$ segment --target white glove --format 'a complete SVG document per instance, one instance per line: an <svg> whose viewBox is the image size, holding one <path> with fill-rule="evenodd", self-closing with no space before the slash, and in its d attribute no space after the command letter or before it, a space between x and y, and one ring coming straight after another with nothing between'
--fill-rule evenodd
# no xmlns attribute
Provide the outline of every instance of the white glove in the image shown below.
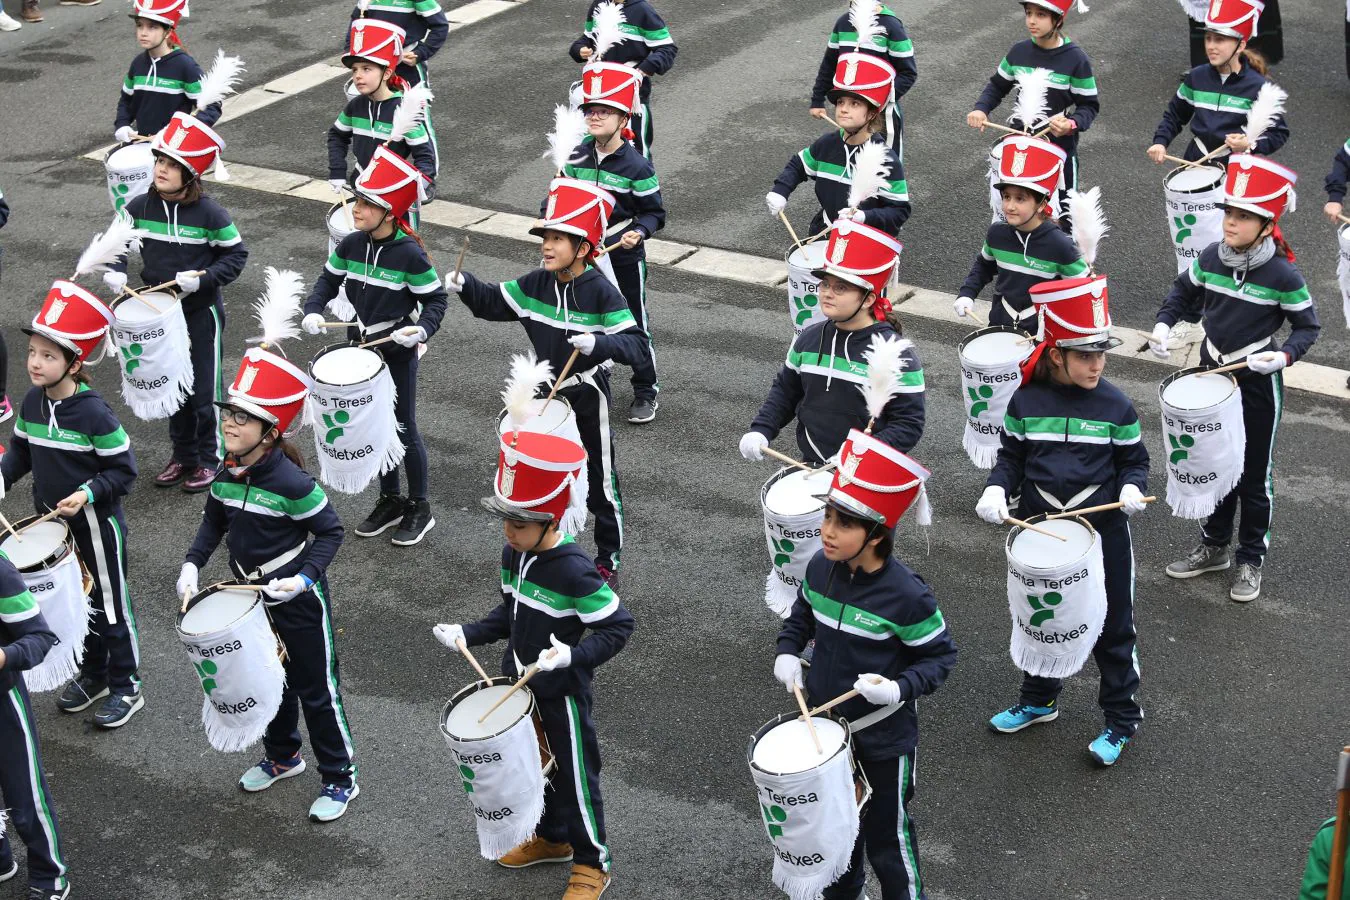
<svg viewBox="0 0 1350 900"><path fill-rule="evenodd" d="M1155 325L1148 342L1150 350L1155 357L1165 360L1169 358L1171 354L1167 347L1170 330L1169 326L1160 322Z"/></svg>
<svg viewBox="0 0 1350 900"><path fill-rule="evenodd" d="M328 184L335 194L342 195L346 189L346 180L338 178L340 179L328 179Z"/></svg>
<svg viewBox="0 0 1350 900"><path fill-rule="evenodd" d="M739 444L739 451L745 459L753 461L762 461L764 456L764 450L770 445L767 437L761 433L754 431L750 431L743 435Z"/></svg>
<svg viewBox="0 0 1350 900"><path fill-rule="evenodd" d="M788 692L792 693L794 688L802 688L804 685L801 659L793 654L777 654L774 665L774 677L785 686Z"/></svg>
<svg viewBox="0 0 1350 900"><path fill-rule="evenodd" d="M318 335L322 333L323 329L322 325L325 320L321 313L309 313L304 316L301 321L301 328L307 333L311 335Z"/></svg>
<svg viewBox="0 0 1350 900"><path fill-rule="evenodd" d="M460 642L466 643L462 626L458 624L437 624L433 629L433 634L445 647L458 652Z"/></svg>
<svg viewBox="0 0 1350 900"><path fill-rule="evenodd" d="M175 280L179 286L184 292L189 294L196 293L200 287L200 276L192 271L179 272L175 276Z"/></svg>
<svg viewBox="0 0 1350 900"><path fill-rule="evenodd" d="M787 202L787 198L776 192L770 191L765 198L766 204L772 216L777 216L785 209Z"/></svg>
<svg viewBox="0 0 1350 900"><path fill-rule="evenodd" d="M445 278L444 283L447 290L457 294L462 293L465 283L464 273L457 273L452 273Z"/></svg>
<svg viewBox="0 0 1350 900"><path fill-rule="evenodd" d="M865 212L859 209L855 209L850 212L848 218L853 222L859 224L865 224Z"/></svg>
<svg viewBox="0 0 1350 900"><path fill-rule="evenodd" d="M427 334L424 328L417 326L407 326L392 333L392 340L401 347L411 348L427 340Z"/></svg>
<svg viewBox="0 0 1350 900"><path fill-rule="evenodd" d="M595 335L591 333L580 333L571 336L567 339L569 344L581 352L582 355L587 356L591 355L595 349L596 341Z"/></svg>
<svg viewBox="0 0 1350 900"><path fill-rule="evenodd" d="M112 271L103 272L103 280L106 286L115 293L120 293L127 284L128 278L126 272Z"/></svg>
<svg viewBox="0 0 1350 900"><path fill-rule="evenodd" d="M1288 365L1288 356L1282 351L1266 351L1247 355L1246 359L1250 370L1262 375L1268 375L1283 369Z"/></svg>
<svg viewBox="0 0 1350 900"><path fill-rule="evenodd" d="M1146 509L1148 505L1144 502L1142 493L1134 484L1127 484L1121 487L1119 495L1119 502L1123 504L1122 509L1129 517Z"/></svg>
<svg viewBox="0 0 1350 900"><path fill-rule="evenodd" d="M970 315L974 311L975 303L973 297L958 296L953 304L954 312L960 317L964 318Z"/></svg>
<svg viewBox="0 0 1350 900"><path fill-rule="evenodd" d="M198 584L199 569L196 565L185 561L180 571L176 586L176 592L180 598L185 599L197 593L199 589Z"/></svg>
<svg viewBox="0 0 1350 900"><path fill-rule="evenodd" d="M541 651L536 664L541 671L552 671L570 666L572 657L572 650L571 646L561 641L551 634L550 639L553 649Z"/></svg>
<svg viewBox="0 0 1350 900"><path fill-rule="evenodd" d="M132 142L137 135L136 131L130 125L118 127L114 133L115 140L119 143L127 143Z"/></svg>
<svg viewBox="0 0 1350 900"><path fill-rule="evenodd" d="M272 578L263 589L268 596L277 601L288 601L308 590L312 583L303 574L285 578Z"/></svg>
<svg viewBox="0 0 1350 900"><path fill-rule="evenodd" d="M868 702L880 706L889 706L901 702L901 689L899 683L893 680L884 678L876 674L868 673L859 676L853 686Z"/></svg>
<svg viewBox="0 0 1350 900"><path fill-rule="evenodd" d="M1008 518L1010 513L1007 503L1006 493L1002 487L994 486L989 486L985 490L977 503L976 512L981 519L991 524L1000 525Z"/></svg>

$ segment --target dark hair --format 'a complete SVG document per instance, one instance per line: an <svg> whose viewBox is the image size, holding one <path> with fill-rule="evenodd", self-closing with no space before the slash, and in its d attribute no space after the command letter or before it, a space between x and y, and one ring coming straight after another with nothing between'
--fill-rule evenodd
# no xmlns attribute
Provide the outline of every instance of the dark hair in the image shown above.
<svg viewBox="0 0 1350 900"><path fill-rule="evenodd" d="M1248 66L1257 73L1263 76L1267 75L1269 67L1264 55L1259 51L1253 48L1248 48L1239 52L1238 56L1242 63Z"/></svg>
<svg viewBox="0 0 1350 900"><path fill-rule="evenodd" d="M873 538L881 537L876 547L876 552L880 558L885 559L892 555L894 547L894 534L893 529L887 528L882 524L856 516L842 509L836 505L829 506L842 523L849 526L861 527L867 530L867 537L865 542L870 542Z"/></svg>
<svg viewBox="0 0 1350 900"><path fill-rule="evenodd" d="M183 197L175 202L183 204L190 204L199 201L205 193L201 177L177 160L166 154L156 154L156 159L161 157L178 167L183 180ZM154 193L157 197L161 196L152 183L148 191Z"/></svg>
<svg viewBox="0 0 1350 900"><path fill-rule="evenodd" d="M1040 355L1033 369L1031 377L1033 381L1047 381L1051 379L1051 374L1053 367L1050 355L1050 351L1056 348L1047 347Z"/></svg>
<svg viewBox="0 0 1350 900"><path fill-rule="evenodd" d="M302 454L297 445L287 439L283 436L279 436L274 445L276 449L281 451L291 462L301 469L305 469L305 462Z"/></svg>
<svg viewBox="0 0 1350 900"><path fill-rule="evenodd" d="M903 324L898 311L893 305L884 318L884 321L893 328L898 335L903 336Z"/></svg>

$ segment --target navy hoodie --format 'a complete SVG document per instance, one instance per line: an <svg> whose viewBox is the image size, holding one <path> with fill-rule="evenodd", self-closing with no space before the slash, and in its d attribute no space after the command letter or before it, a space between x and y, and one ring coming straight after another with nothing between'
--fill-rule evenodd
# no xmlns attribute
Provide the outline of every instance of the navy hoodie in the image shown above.
<svg viewBox="0 0 1350 900"><path fill-rule="evenodd" d="M1023 232L1005 222L990 224L984 244L957 296L975 298L990 281L994 281L993 303L1005 300L1017 312L1028 310L1033 305L1028 291L1034 286L1048 280L1072 278L1086 275L1087 267L1076 244L1056 223L1047 220L1031 232Z"/></svg>
<svg viewBox="0 0 1350 900"><path fill-rule="evenodd" d="M1046 51L1029 38L1014 44L999 64L973 107L989 115L1016 85L1017 76L1038 68L1047 68L1053 73L1047 99L1048 103L1047 116L1062 114L1076 122L1077 129L1062 137L1047 134L1044 138L1063 149L1071 158L1076 157L1080 132L1090 129L1100 110L1097 86L1088 55L1076 44L1064 37L1062 45ZM1010 121L1010 126L1022 128L1026 123Z"/></svg>
<svg viewBox="0 0 1350 900"><path fill-rule="evenodd" d="M825 229L846 205L852 184L853 166L860 147L846 144L842 131L833 130L820 137L810 146L792 157L773 184L773 191L787 199L799 184L809 179L814 182L815 195L822 208L812 220L810 229L813 234ZM895 237L912 212L903 164L888 145L888 158L890 165L889 186L874 197L862 202L860 208L865 213L864 223ZM868 141L885 145L885 140L880 134L872 134Z"/></svg>
<svg viewBox="0 0 1350 900"><path fill-rule="evenodd" d="M1252 104L1267 79L1247 65L1225 80L1214 66L1204 63L1186 74L1168 105L1153 137L1153 143L1167 146L1189 122L1195 140L1188 141L1183 155L1185 159L1195 160L1223 145L1228 134L1241 132ZM1260 155L1271 155L1288 141L1289 129L1282 114L1251 151ZM1205 145L1203 150L1196 144L1197 140Z"/></svg>
<svg viewBox="0 0 1350 900"><path fill-rule="evenodd" d="M159 59L152 58L146 50L134 57L123 83L115 120L115 129L134 124L139 135L152 136L162 130L177 112L192 114L201 91L202 70L195 60L181 49L175 49ZM196 111L195 117L208 126L213 126L222 114L222 104L216 103Z"/></svg>
<svg viewBox="0 0 1350 900"><path fill-rule="evenodd" d="M893 66L896 72L894 92L897 98L902 97L911 89L918 79L913 46L903 24L894 11L883 5L878 11L877 20L884 30L883 34L875 36L871 45L859 48L857 44L857 33L847 13L839 17L828 39L826 50L822 58L812 91L811 108L825 107L828 92L832 90L839 54L851 52L862 52L879 58Z"/></svg>
<svg viewBox="0 0 1350 900"><path fill-rule="evenodd" d="M545 651L552 648L551 635L572 647L571 665L551 672L540 671L530 680L530 689L543 699L589 695L594 670L622 650L635 627L634 619L595 568L593 560L567 535L553 548L537 553L518 553L508 545L503 550L501 564L502 602L484 619L463 626L466 644L471 647L507 639L501 666L502 673L516 678Z"/></svg>
<svg viewBox="0 0 1350 900"><path fill-rule="evenodd" d="M601 186L614 195L616 203L605 242L616 247L609 254L615 266L632 265L646 258L645 241L664 226L666 216L657 175L652 164L629 141L621 141L617 150L600 160L594 137L587 136L574 151L564 169L564 175ZM631 250L616 246L623 233L635 229L642 233L644 240Z"/></svg>
<svg viewBox="0 0 1350 900"><path fill-rule="evenodd" d="M650 96L652 76L666 74L673 65L678 49L664 20L647 0L621 0L625 21L622 31L629 37L612 47L606 54L604 61L621 64L635 63L637 69L647 76L641 81L640 96L644 103ZM579 53L584 48L594 49L595 24L594 17L596 8L602 0L591 0L583 26L583 34L569 47L569 54L578 63L584 62Z"/></svg>
<svg viewBox="0 0 1350 900"><path fill-rule="evenodd" d="M21 673L38 665L57 642L57 637L47 623L21 575L7 556L0 552L0 647L5 653L4 665L0 670L0 691L7 692L20 681ZM11 740L19 740L14 736L10 736Z"/></svg>
<svg viewBox="0 0 1350 900"><path fill-rule="evenodd" d="M235 281L242 272L248 257L248 251L228 212L212 198L204 196L192 204L165 200L152 188L146 193L128 202L122 211L144 235L140 251L142 262L141 278L145 284L159 284L173 279L179 272L204 270L198 291L185 296L181 302L185 313L195 312L222 303L221 288ZM125 257L112 268L124 272L129 268Z"/></svg>
<svg viewBox="0 0 1350 900"><path fill-rule="evenodd" d="M805 581L777 639L777 653L799 655L813 636L817 642L810 667L806 670L805 689L810 706L821 705L851 690L861 674L876 674L899 683L904 705L882 720L852 734L856 757L867 761L896 758L915 749L918 742L917 698L933 693L946 679L956 663L957 649L928 583L897 559L887 558L877 572L853 571L844 563L832 562L819 550L807 565ZM857 696L833 709L851 723L881 708Z"/></svg>
<svg viewBox="0 0 1350 900"><path fill-rule="evenodd" d="M384 144L391 134L394 115L401 103L403 94L395 91L392 97L383 101L376 101L364 96L359 96L349 100L328 132L329 179L344 179L348 178L347 157L350 150L358 170L365 170L376 148ZM436 174L435 157L424 122L417 122L403 139L389 146L390 151L410 161L433 182Z"/></svg>

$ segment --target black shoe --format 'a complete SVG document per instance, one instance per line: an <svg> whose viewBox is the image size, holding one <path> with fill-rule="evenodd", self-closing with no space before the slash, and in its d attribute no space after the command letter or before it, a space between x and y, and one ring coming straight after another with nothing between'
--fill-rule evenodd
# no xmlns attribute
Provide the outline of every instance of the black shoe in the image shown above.
<svg viewBox="0 0 1350 900"><path fill-rule="evenodd" d="M418 544L423 537L436 523L428 500L407 500L404 514L397 530L391 540L394 545L407 546Z"/></svg>
<svg viewBox="0 0 1350 900"><path fill-rule="evenodd" d="M635 398L630 407L628 421L637 424L648 423L655 419L659 403L655 398Z"/></svg>
<svg viewBox="0 0 1350 900"><path fill-rule="evenodd" d="M360 537L370 537L378 535L399 522L404 516L408 501L399 495L381 494L374 511L356 527L355 534Z"/></svg>
<svg viewBox="0 0 1350 900"><path fill-rule="evenodd" d="M143 692L137 691L133 693L112 692L94 716L94 723L98 726L105 729L113 729L121 727L138 711L144 706Z"/></svg>
<svg viewBox="0 0 1350 900"><path fill-rule="evenodd" d="M70 885L68 884L63 888L58 889L54 888L50 889L30 886L29 891L29 900L66 900L70 895Z"/></svg>
<svg viewBox="0 0 1350 900"><path fill-rule="evenodd" d="M106 683L102 680L81 674L68 683L58 698L57 703L58 708L67 713L75 713L85 710L98 700L109 695L109 689Z"/></svg>

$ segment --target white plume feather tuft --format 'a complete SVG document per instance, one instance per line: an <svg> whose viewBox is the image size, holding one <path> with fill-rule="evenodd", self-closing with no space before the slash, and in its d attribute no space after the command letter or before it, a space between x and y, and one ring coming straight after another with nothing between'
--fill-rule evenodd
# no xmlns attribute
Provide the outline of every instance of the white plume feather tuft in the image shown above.
<svg viewBox="0 0 1350 900"><path fill-rule="evenodd" d="M878 20L876 0L851 0L848 16L848 20L853 27L856 34L855 46L859 48L871 48L874 44L874 38L885 34L884 29Z"/></svg>
<svg viewBox="0 0 1350 900"><path fill-rule="evenodd" d="M1073 237L1089 269L1093 270L1101 241L1109 231L1101 203L1101 190L1098 185L1085 191L1070 189L1066 192L1068 214L1073 226Z"/></svg>
<svg viewBox="0 0 1350 900"><path fill-rule="evenodd" d="M290 270L280 270L270 266L265 269L265 293L253 306L256 320L260 326L263 343L269 345L284 340L299 338L300 332L296 319L300 313L305 287L302 273Z"/></svg>
<svg viewBox="0 0 1350 900"><path fill-rule="evenodd" d="M1271 81L1262 85L1247 114L1247 120L1242 130L1251 145L1249 152L1255 152L1254 146L1285 111L1285 102L1287 98L1287 92Z"/></svg>
<svg viewBox="0 0 1350 900"><path fill-rule="evenodd" d="M1018 74L1017 78L1018 94L1012 110L1010 121L1019 121L1023 129L1029 132L1048 118L1049 105L1048 94L1051 85L1052 71L1045 68L1035 68L1028 72Z"/></svg>
<svg viewBox="0 0 1350 900"><path fill-rule="evenodd" d="M425 116L428 104L435 98L432 92L423 82L408 88L404 91L401 100L392 117L391 132L388 142L393 143L404 139Z"/></svg>
<svg viewBox="0 0 1350 900"><path fill-rule="evenodd" d="M243 61L239 56L226 56L223 49L219 50L210 70L204 74L201 80L201 89L196 101L197 108L202 109L224 100L228 95L236 93L236 87L245 69Z"/></svg>
<svg viewBox="0 0 1350 900"><path fill-rule="evenodd" d="M357 0L356 5L359 15L364 16L367 12L371 2L371 0Z"/></svg>
<svg viewBox="0 0 1350 900"><path fill-rule="evenodd" d="M876 196L890 186L890 177L889 146L883 142L871 141L861 146L855 158L847 204L848 208L856 210L865 201Z"/></svg>
<svg viewBox="0 0 1350 900"><path fill-rule="evenodd" d="M107 230L95 236L79 258L74 273L74 277L100 272L108 271L111 266L125 258L129 251L134 248L139 249L141 233L137 230L131 220L120 215L112 221Z"/></svg>
<svg viewBox="0 0 1350 900"><path fill-rule="evenodd" d="M513 355L505 388L501 395L512 429L518 431L536 412L532 407L540 386L551 382L553 378L552 366L547 360L539 361L532 350L526 355Z"/></svg>
<svg viewBox="0 0 1350 900"><path fill-rule="evenodd" d="M868 350L863 354L868 366L867 382L860 386L870 418L875 419L879 417L887 404L899 391L899 379L907 361L903 354L914 346L911 341L894 336L873 335Z"/></svg>
<svg viewBox="0 0 1350 900"><path fill-rule="evenodd" d="M601 61L607 52L616 45L628 39L628 35L621 28L627 21L621 3L607 0L597 6L593 15L594 27L594 35L593 39L595 46L590 61Z"/></svg>
<svg viewBox="0 0 1350 900"><path fill-rule="evenodd" d="M1205 21L1205 14L1208 8L1208 3L1203 1L1198 3L1194 0L1177 0L1189 18L1194 21L1201 22Z"/></svg>
<svg viewBox="0 0 1350 900"><path fill-rule="evenodd" d="M584 116L580 109L560 104L555 106L554 115L554 129L548 136L549 149L542 155L550 160L556 172L561 172L565 167L571 155L587 134L587 130Z"/></svg>

